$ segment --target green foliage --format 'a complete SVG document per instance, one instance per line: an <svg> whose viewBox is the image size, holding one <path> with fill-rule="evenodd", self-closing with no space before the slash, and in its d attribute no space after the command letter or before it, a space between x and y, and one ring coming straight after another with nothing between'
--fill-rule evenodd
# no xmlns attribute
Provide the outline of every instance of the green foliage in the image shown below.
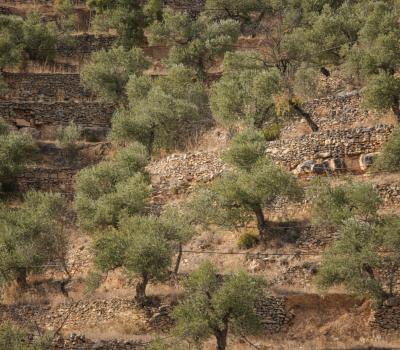
<svg viewBox="0 0 400 350"><path fill-rule="evenodd" d="M143 1L135 0L117 0L113 1L97 0L90 0L87 5L97 12L91 23L93 28L98 31L107 31L111 29L116 31L118 35L118 39L117 43L128 50L135 46L139 46L145 43L144 29L149 24L156 19L160 19L161 13L161 8L162 4L160 0L147 0L143 7Z"/></svg>
<svg viewBox="0 0 400 350"><path fill-rule="evenodd" d="M212 86L210 102L212 111L216 120L224 126L229 127L234 127L240 125L261 127L267 120L276 119L276 113L274 95L281 92L281 80L278 70L273 68L266 70L262 65L262 58L260 54L252 53L226 53L224 62L225 68L223 77Z"/></svg>
<svg viewBox="0 0 400 350"><path fill-rule="evenodd" d="M150 153L154 149L165 148L169 149L182 146L184 142L194 129L199 130L199 123L203 122L207 116L207 95L202 84L194 81L194 75L191 70L182 66L175 66L170 68L167 74L152 81L147 77L131 76L127 85L130 108L121 108L113 115L111 139L120 142L138 141L146 145Z"/></svg>
<svg viewBox="0 0 400 350"><path fill-rule="evenodd" d="M57 143L59 147L63 150L63 155L68 161L72 161L75 157L77 153L78 149L78 141L80 137L80 131L77 125L72 121L65 127L60 127L57 132Z"/></svg>
<svg viewBox="0 0 400 350"><path fill-rule="evenodd" d="M261 133L253 130L248 130L244 132L235 136L230 142L227 148L222 155L222 159L229 164L234 166L240 169L246 170L250 170L254 166L257 161L265 156L266 144Z"/></svg>
<svg viewBox="0 0 400 350"><path fill-rule="evenodd" d="M251 334L257 332L259 325L259 320L255 310L256 301L263 296L265 284L261 279L251 276L244 272L237 272L225 277L222 282L218 276L216 269L211 263L205 262L184 282L185 294L185 300L173 311L173 316L176 322L176 332L186 340L190 340L198 344L203 342L212 335L217 337L218 349L225 349L228 331L240 334Z"/></svg>
<svg viewBox="0 0 400 350"><path fill-rule="evenodd" d="M95 255L95 266L102 271L107 271L119 267L123 267L128 274L132 274L139 278L136 290L136 296L139 301L143 302L145 298L145 291L147 284L150 280L162 280L166 275L171 262L172 254L172 250L169 242L163 235L161 231L161 227L156 218L151 216L145 217L135 216L122 219L118 229L112 229L104 233L97 238L93 246L93 250Z"/></svg>
<svg viewBox="0 0 400 350"><path fill-rule="evenodd" d="M245 1L241 0L207 0L205 6L205 13L208 15L217 19L232 19L238 21L242 24L242 29L245 29L246 26L257 27L260 22L268 12L269 7L269 2L265 0L249 0Z"/></svg>
<svg viewBox="0 0 400 350"><path fill-rule="evenodd" d="M259 237L251 233L243 233L239 238L238 243L238 247L241 249L249 249L255 246L259 243Z"/></svg>
<svg viewBox="0 0 400 350"><path fill-rule="evenodd" d="M57 15L58 15L57 22L58 27L64 35L73 31L74 31L77 20L78 19L73 5L72 1L68 0L56 0L54 5Z"/></svg>
<svg viewBox="0 0 400 350"><path fill-rule="evenodd" d="M0 29L2 34L0 37L0 71L6 66L16 66L21 63L22 59L23 51L24 45L23 47L22 40L23 34L22 29L23 21L19 18L14 16L0 15Z"/></svg>
<svg viewBox="0 0 400 350"><path fill-rule="evenodd" d="M144 55L142 50L138 48L133 48L127 51L122 47L114 47L107 51L103 50L93 53L89 63L85 65L81 71L81 81L85 87L96 94L100 98L106 101L113 102L124 102L126 99L125 88L130 76L140 76L145 69L149 68L150 62Z"/></svg>
<svg viewBox="0 0 400 350"><path fill-rule="evenodd" d="M15 326L8 322L6 322L0 325L0 349L15 350L43 350L48 349L50 345L50 341L44 337L39 338L34 340L33 342L29 341L28 334L24 331Z"/></svg>
<svg viewBox="0 0 400 350"><path fill-rule="evenodd" d="M4 122L0 118L0 193L10 189L15 185L15 178L24 168L27 163L29 163L37 152L37 147L31 137L21 133L11 132Z"/></svg>
<svg viewBox="0 0 400 350"><path fill-rule="evenodd" d="M236 227L244 224L256 216L261 240L265 239L267 226L265 220L263 210L279 198L287 198L293 200L298 200L303 196L303 190L296 179L292 174L276 165L263 154L262 136L252 133L237 136L232 142L224 158L229 161L233 168L214 181L209 187L198 191L189 205L189 210L193 216L197 215L195 222L206 224L213 224L230 227Z"/></svg>
<svg viewBox="0 0 400 350"><path fill-rule="evenodd" d="M356 218L368 222L372 221L376 218L378 209L381 204L381 200L378 194L370 183L358 182L350 182L334 187L324 182L316 183L311 193L312 197L312 219L315 224L329 230L336 230L342 223L351 218Z"/></svg>
<svg viewBox="0 0 400 350"><path fill-rule="evenodd" d="M0 275L2 284L16 280L21 287L25 287L27 272L40 270L40 266L44 264L59 261L64 261L67 247L67 238L62 227L62 216L64 212L64 201L60 194L53 193L29 192L24 196L24 201L19 209L10 209L3 205L0 208L0 225L3 229L0 233Z"/></svg>
<svg viewBox="0 0 400 350"><path fill-rule="evenodd" d="M55 22L44 22L39 13L32 12L27 15L25 19L15 16L0 15L0 29L2 34L0 40L0 70L6 66L14 67L22 63L25 59L38 60L44 62L51 62L54 58L56 53L56 49L59 44L71 41L70 30L60 24L67 22L60 22L59 25Z"/></svg>
<svg viewBox="0 0 400 350"><path fill-rule="evenodd" d="M262 131L265 141L269 142L272 141L279 139L281 131L281 125L277 123L272 123L274 124L269 125L265 128Z"/></svg>
<svg viewBox="0 0 400 350"><path fill-rule="evenodd" d="M380 224L376 225L351 219L344 222L339 232L339 237L325 252L317 275L316 282L321 289L325 290L334 285L343 284L349 292L359 295L366 296L374 300L378 303L393 295L397 281L397 274L400 270L400 258L399 254L400 240L400 217L384 218ZM380 250L386 251L380 254Z"/></svg>
<svg viewBox="0 0 400 350"><path fill-rule="evenodd" d="M32 60L47 61L52 61L55 57L57 45L59 41L60 32L54 22L43 23L39 15L35 13L29 13L23 23L22 29L24 50Z"/></svg>
<svg viewBox="0 0 400 350"><path fill-rule="evenodd" d="M232 46L237 40L239 33L239 23L230 19L215 21L206 16L201 16L194 21L188 13L178 11L170 9L166 9L163 13L163 17L162 21L155 21L149 28L149 40L151 44L160 44L172 46L169 52L169 56L167 62L168 65L182 64L198 72L200 77L204 77L207 70L215 61L216 58L220 57L227 51L232 50Z"/></svg>
<svg viewBox="0 0 400 350"><path fill-rule="evenodd" d="M373 165L373 170L386 171L396 171L400 170L400 129L398 126L392 133L388 139L385 143L381 152L378 156Z"/></svg>
<svg viewBox="0 0 400 350"><path fill-rule="evenodd" d="M151 188L148 177L144 172L144 167L147 163L147 154L142 145L134 144L118 152L114 161L104 161L92 167L83 169L77 174L76 181L76 188L75 205L78 215L78 220L81 226L86 230L93 231L100 227L117 226L121 216L126 215L144 214L147 210L147 202L150 194Z"/></svg>

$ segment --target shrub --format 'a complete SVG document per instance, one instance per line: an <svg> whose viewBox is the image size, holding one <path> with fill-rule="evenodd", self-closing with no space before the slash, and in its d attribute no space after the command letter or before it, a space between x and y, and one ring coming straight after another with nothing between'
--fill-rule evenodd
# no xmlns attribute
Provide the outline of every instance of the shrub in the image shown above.
<svg viewBox="0 0 400 350"><path fill-rule="evenodd" d="M264 136L265 140L269 142L269 141L273 141L279 138L280 137L281 129L282 128L280 124L276 123L274 123L270 125L262 131Z"/></svg>
<svg viewBox="0 0 400 350"><path fill-rule="evenodd" d="M65 127L60 127L57 132L57 142L59 147L62 148L64 157L69 161L72 161L76 157L78 149L78 141L80 136L80 132L78 126L72 121Z"/></svg>
<svg viewBox="0 0 400 350"><path fill-rule="evenodd" d="M64 202L60 194L54 193L29 192L24 196L24 201L21 207L17 209L9 209L4 205L0 207L0 247L0 285L10 282L15 280L22 289L28 284L26 279L29 272L37 271L42 264L58 261L64 261L67 247L67 242L62 223L62 216L64 212Z"/></svg>
<svg viewBox="0 0 400 350"><path fill-rule="evenodd" d="M25 166L33 157L37 152L37 148L31 136L24 134L10 131L6 124L0 118L0 192L8 191L14 188L16 177L23 170Z"/></svg>
<svg viewBox="0 0 400 350"><path fill-rule="evenodd" d="M238 246L241 249L249 249L255 246L259 243L259 238L257 235L250 233L244 233L239 237Z"/></svg>
<svg viewBox="0 0 400 350"><path fill-rule="evenodd" d="M0 325L0 349L9 350L44 350L50 348L50 340L45 337L41 337L31 342L28 341L28 336L26 332L13 325L9 321Z"/></svg>
<svg viewBox="0 0 400 350"><path fill-rule="evenodd" d="M372 167L373 170L382 171L400 171L400 129L398 126L390 136L387 141L384 145L381 153L379 154Z"/></svg>

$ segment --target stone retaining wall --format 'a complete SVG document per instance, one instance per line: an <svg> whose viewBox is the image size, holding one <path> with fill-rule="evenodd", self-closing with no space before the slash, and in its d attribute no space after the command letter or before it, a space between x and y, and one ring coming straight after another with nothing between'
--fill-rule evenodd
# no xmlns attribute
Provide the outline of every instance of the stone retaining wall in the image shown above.
<svg viewBox="0 0 400 350"><path fill-rule="evenodd" d="M75 43L72 45L65 44L61 44L57 49L58 55L71 58L82 57L89 55L94 51L98 51L102 49L108 49L114 44L116 37L112 35L97 35L85 33L83 34L75 35L74 38Z"/></svg>
<svg viewBox="0 0 400 350"><path fill-rule="evenodd" d="M279 140L268 143L267 154L280 163L291 170L295 169L298 165L306 160L322 161L327 159L348 158L360 156L362 154L377 152L393 130L393 126L387 125L379 125L374 127L364 127L349 129L340 129L317 132L288 140Z"/></svg>
<svg viewBox="0 0 400 350"><path fill-rule="evenodd" d="M30 167L17 177L18 187L19 190L25 192L29 190L48 191L60 192L65 193L69 197L73 197L74 185L74 177L78 170L69 168L58 168L36 167Z"/></svg>
<svg viewBox="0 0 400 350"><path fill-rule="evenodd" d="M6 91L0 93L0 100L10 100L17 101L21 100L26 102L31 101L68 101L72 100L76 101L87 100L93 100L94 96L83 88L80 83L80 78L79 74L64 74L42 73L3 73L2 75L7 85Z"/></svg>
<svg viewBox="0 0 400 350"><path fill-rule="evenodd" d="M72 119L77 125L88 126L109 126L114 109L114 105L95 102L79 102L81 103L67 102L41 103L37 102L18 102L0 101L0 117L19 126L27 126L36 127L45 124L50 124L59 125L68 124Z"/></svg>
<svg viewBox="0 0 400 350"><path fill-rule="evenodd" d="M372 326L381 330L388 331L400 331L400 298L391 298L385 302L383 306L379 307L376 311L374 315L374 319L371 323Z"/></svg>

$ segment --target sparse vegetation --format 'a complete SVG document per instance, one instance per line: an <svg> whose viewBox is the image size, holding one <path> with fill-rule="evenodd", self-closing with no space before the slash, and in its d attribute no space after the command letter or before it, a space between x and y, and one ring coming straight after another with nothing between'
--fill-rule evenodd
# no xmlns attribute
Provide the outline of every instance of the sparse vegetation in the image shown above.
<svg viewBox="0 0 400 350"><path fill-rule="evenodd" d="M50 343L48 339L44 336L38 338L31 341L27 333L19 328L10 323L6 322L0 325L0 348L10 350L43 350L48 349Z"/></svg>
<svg viewBox="0 0 400 350"><path fill-rule="evenodd" d="M241 249L249 249L255 246L259 243L259 238L257 235L250 233L243 233L239 238L238 243L238 247Z"/></svg>
<svg viewBox="0 0 400 350"><path fill-rule="evenodd" d="M246 0L166 1L156 0L93 0L83 1L56 0L51 4L7 4L0 11L19 15L0 15L0 93L0 108L8 123L0 119L0 266L0 286L2 301L0 319L34 326L25 331L9 323L0 324L0 349L43 350L52 347L42 328L54 328L51 341L61 341L57 336L72 331L82 333L64 340L73 347L96 347L99 339L141 338L151 350L227 348L318 348L345 347L388 339L395 347L400 341L386 330L399 327L400 228L398 178L400 167L400 130L396 127L378 155L379 146L391 127L377 122L393 123L393 115L400 120L399 29L399 0L290 0L286 1ZM54 76L37 74L37 65L62 73L79 72L82 85L75 90L68 84L79 81L75 75L60 74L61 83L48 87ZM266 296L265 275L271 283L274 296ZM47 189L18 194L17 189ZM366 169L373 160L372 172L359 177ZM36 115L43 106L50 115ZM67 199L54 191L58 185ZM74 43L82 43L74 55ZM64 164L54 143L61 149ZM29 163L28 173L20 175ZM21 84L18 73L25 73Z"/></svg>
<svg viewBox="0 0 400 350"><path fill-rule="evenodd" d="M16 132L12 132L5 122L0 118L0 193L8 191L15 187L15 178L33 158L37 152L37 148L32 138L28 135Z"/></svg>
<svg viewBox="0 0 400 350"><path fill-rule="evenodd" d="M64 158L69 162L72 162L75 158L77 154L78 150L78 141L80 137L80 131L77 125L72 121L66 126L59 128L57 134L57 140L58 146L62 149Z"/></svg>

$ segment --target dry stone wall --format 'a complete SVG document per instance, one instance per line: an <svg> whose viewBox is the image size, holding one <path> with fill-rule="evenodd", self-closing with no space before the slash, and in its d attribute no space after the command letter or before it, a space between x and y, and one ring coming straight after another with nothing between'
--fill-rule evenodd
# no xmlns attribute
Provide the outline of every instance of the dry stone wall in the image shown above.
<svg viewBox="0 0 400 350"><path fill-rule="evenodd" d="M74 41L75 41L73 45L65 44L61 44L57 49L58 55L65 57L73 58L80 57L84 57L91 54L92 52L101 50L102 49L108 49L114 44L116 37L112 35L96 35L86 33L74 36Z"/></svg>
<svg viewBox="0 0 400 350"><path fill-rule="evenodd" d="M35 166L37 167L30 167L17 177L18 187L19 190L25 192L29 190L48 191L61 192L69 197L73 197L74 183L74 177L77 172L77 169L65 168L54 168Z"/></svg>
<svg viewBox="0 0 400 350"><path fill-rule="evenodd" d="M374 319L371 323L372 326L381 330L388 331L396 331L400 330L400 299L395 297L387 300L382 306L378 308L374 315Z"/></svg>
<svg viewBox="0 0 400 350"><path fill-rule="evenodd" d="M29 102L20 102L0 101L0 116L6 120L13 123L18 126L29 126L33 127L45 124L51 124L58 125L67 124L72 121L79 125L86 126L102 126L109 127L114 108L113 104L109 104L94 102L82 102L78 103L72 102L55 102L51 103Z"/></svg>
<svg viewBox="0 0 400 350"><path fill-rule="evenodd" d="M0 93L0 100L8 100L29 102L38 101L42 102L59 101L82 101L93 100L94 96L80 85L80 78L79 74L65 74L43 73L3 73L2 75L7 85L6 91Z"/></svg>
<svg viewBox="0 0 400 350"><path fill-rule="evenodd" d="M317 132L292 139L275 141L268 143L267 154L283 165L292 170L296 168L301 163L307 160L312 160L321 161L326 159L349 158L371 153L378 151L387 138L393 130L393 126L387 125L380 125L373 127L364 127L349 129L340 129Z"/></svg>

